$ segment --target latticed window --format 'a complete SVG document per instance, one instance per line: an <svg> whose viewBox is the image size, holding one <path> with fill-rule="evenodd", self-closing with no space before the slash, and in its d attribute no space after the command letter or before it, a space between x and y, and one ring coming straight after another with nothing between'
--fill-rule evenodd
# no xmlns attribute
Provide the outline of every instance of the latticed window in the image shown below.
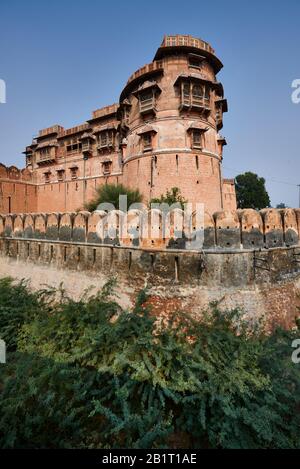
<svg viewBox="0 0 300 469"><path fill-rule="evenodd" d="M203 101L204 94L203 93L203 86L198 84L193 84L192 91L192 96L193 104L200 105L202 105Z"/></svg>
<svg viewBox="0 0 300 469"><path fill-rule="evenodd" d="M222 106L220 104L216 104L216 119L218 123L222 121Z"/></svg>
<svg viewBox="0 0 300 469"><path fill-rule="evenodd" d="M190 104L190 83L183 83L182 90L182 103L189 106Z"/></svg>
<svg viewBox="0 0 300 469"><path fill-rule="evenodd" d="M152 136L150 132L146 132L148 133L143 134L143 149L144 151L148 151L152 149Z"/></svg>
<svg viewBox="0 0 300 469"><path fill-rule="evenodd" d="M85 139L82 143L82 150L83 152L87 152L92 150L92 144L90 140L89 139Z"/></svg>
<svg viewBox="0 0 300 469"><path fill-rule="evenodd" d="M210 107L210 90L209 86L206 85L204 88L204 95L205 105L208 107Z"/></svg>
<svg viewBox="0 0 300 469"><path fill-rule="evenodd" d="M40 158L42 159L46 159L50 154L50 147L45 147L47 148L42 148L40 151Z"/></svg>
<svg viewBox="0 0 300 469"><path fill-rule="evenodd" d="M99 133L98 140L99 146L100 148L104 148L113 146L114 136L113 131L111 130L107 130Z"/></svg>
<svg viewBox="0 0 300 469"><path fill-rule="evenodd" d="M139 94L139 98L140 112L143 113L150 111L152 111L154 108L154 96L152 88L151 90L145 91Z"/></svg>
<svg viewBox="0 0 300 469"><path fill-rule="evenodd" d="M200 83L183 82L181 86L181 105L184 107L193 107L205 109L209 110L210 106L210 90L209 85Z"/></svg>
<svg viewBox="0 0 300 469"><path fill-rule="evenodd" d="M192 144L193 148L201 148L202 146L202 135L201 131L197 130L193 130L192 137Z"/></svg>
<svg viewBox="0 0 300 469"><path fill-rule="evenodd" d="M66 145L66 147L67 153L76 152L80 152L82 148L82 145L78 138L75 138L67 140Z"/></svg>

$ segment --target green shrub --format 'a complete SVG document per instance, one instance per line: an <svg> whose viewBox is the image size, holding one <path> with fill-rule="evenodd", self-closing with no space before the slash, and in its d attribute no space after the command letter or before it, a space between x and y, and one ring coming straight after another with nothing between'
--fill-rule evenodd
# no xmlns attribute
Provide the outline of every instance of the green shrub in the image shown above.
<svg viewBox="0 0 300 469"><path fill-rule="evenodd" d="M16 448L50 448L54 447L93 448L158 448L162 447L217 448L299 448L300 402L300 369L291 362L291 343L299 332L278 329L268 336L259 328L251 328L238 310L221 313L214 304L200 322L193 319L187 314L176 312L166 322L157 321L145 305L146 294L142 291L130 312L123 311L112 298L112 283L108 283L101 293L74 301L63 295L49 306L47 300L37 315L24 311L26 320L18 324L15 334L18 352L8 355L8 365L2 368L0 424L0 446ZM24 295L32 295L23 283ZM7 290L16 288L8 281Z"/></svg>
<svg viewBox="0 0 300 469"><path fill-rule="evenodd" d="M179 188L177 187L172 187L171 189L167 191L165 195L162 194L159 198L152 198L150 201L149 205L154 204L167 204L170 206L174 204L179 204L177 205L183 209L184 209L184 206L187 202L187 200L183 198L183 197Z"/></svg>
<svg viewBox="0 0 300 469"><path fill-rule="evenodd" d="M85 209L91 212L95 211L101 203L108 203L112 204L115 208L117 210L121 209L119 205L119 196L123 195L127 195L127 209L133 204L142 202L142 196L138 190L132 190L128 188L121 184L105 184L97 187L95 197L85 205Z"/></svg>

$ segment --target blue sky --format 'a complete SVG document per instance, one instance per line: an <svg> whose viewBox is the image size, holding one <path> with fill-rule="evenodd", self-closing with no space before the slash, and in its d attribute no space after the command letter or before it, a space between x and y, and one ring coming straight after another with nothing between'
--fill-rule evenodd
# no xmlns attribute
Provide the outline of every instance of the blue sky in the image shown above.
<svg viewBox="0 0 300 469"><path fill-rule="evenodd" d="M230 111L225 116L223 133L228 142L224 155L224 176L231 177L248 170L256 172L267 179L267 185L273 206L282 201L291 206L298 206L298 190L296 185L300 183L299 135L300 119L300 104L296 105L291 102L291 82L300 77L300 56L299 52L300 34L300 0L266 0L256 1L216 0L212 2L197 0L185 2L175 0L125 1L104 2L99 0L71 1L65 0L37 1L0 0L0 78L7 82L7 104L0 104L0 161L8 165L13 164L23 167L22 151L39 129L58 123L66 127L71 127L88 119L92 110L117 101L121 90L131 73L152 60L164 34L190 34L210 42L225 66L218 76L224 85Z"/></svg>

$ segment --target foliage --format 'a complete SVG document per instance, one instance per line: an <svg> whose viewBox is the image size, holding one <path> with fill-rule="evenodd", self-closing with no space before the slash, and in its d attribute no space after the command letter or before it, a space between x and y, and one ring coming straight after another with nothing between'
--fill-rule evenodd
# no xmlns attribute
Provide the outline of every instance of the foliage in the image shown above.
<svg viewBox="0 0 300 469"><path fill-rule="evenodd" d="M179 204L182 209L184 208L184 204L186 204L188 200L186 200L182 197L180 189L177 187L172 187L171 189L167 191L165 195L161 195L159 198L155 198L151 199L150 204L151 207L151 204L167 204L170 206L174 204Z"/></svg>
<svg viewBox="0 0 300 469"><path fill-rule="evenodd" d="M243 209L250 208L259 210L265 208L270 207L270 199L267 191L265 187L265 179L252 172L248 172L238 175L235 180L238 208Z"/></svg>
<svg viewBox="0 0 300 469"><path fill-rule="evenodd" d="M163 447L216 448L299 448L300 402L300 368L291 361L291 343L299 334L299 330L286 331L279 328L269 335L258 326L250 326L238 310L220 312L217 304L213 304L200 322L179 311L163 321L154 317L146 305L147 294L142 290L131 311L123 311L113 298L113 282L108 283L103 290L94 296L86 295L78 301L71 300L62 292L54 298L51 291L32 294L24 283L14 284L9 280L3 281L0 299L0 322L12 319L15 330L13 335L17 350L8 354L8 363L1 370L0 448L50 448L59 447L82 448L159 448ZM17 304L19 294L23 308L22 319L17 323L5 308L11 295ZM52 298L51 307L45 298Z"/></svg>
<svg viewBox="0 0 300 469"><path fill-rule="evenodd" d="M12 351L16 349L17 333L21 326L28 321L34 318L35 315L39 313L41 309L47 310L49 307L49 303L52 299L53 293L51 290L44 290L34 293L29 291L26 281L21 281L20 283L14 284L12 278L4 278L0 280L0 339L5 340L8 351Z"/></svg>
<svg viewBox="0 0 300 469"><path fill-rule="evenodd" d="M132 190L128 188L121 184L105 184L97 187L95 197L89 202L85 204L85 209L91 212L96 210L100 204L105 203L113 204L116 210L120 210L121 208L119 204L119 196L123 195L127 195L127 206L128 208L133 204L142 202L142 196L138 190Z"/></svg>

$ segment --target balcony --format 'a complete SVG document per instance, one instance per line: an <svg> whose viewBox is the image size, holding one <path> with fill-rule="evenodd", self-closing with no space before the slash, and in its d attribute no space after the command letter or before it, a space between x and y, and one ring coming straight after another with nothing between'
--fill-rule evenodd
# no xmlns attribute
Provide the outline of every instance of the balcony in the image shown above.
<svg viewBox="0 0 300 469"><path fill-rule="evenodd" d="M51 153L47 154L42 154L44 155L38 154L36 161L36 162L38 165L41 164L53 162L57 159L56 158L55 153Z"/></svg>
<svg viewBox="0 0 300 469"><path fill-rule="evenodd" d="M145 114L151 112L155 112L155 101L154 97L150 97L152 98L143 99L145 100L140 99L139 106L140 112L141 114Z"/></svg>
<svg viewBox="0 0 300 469"><path fill-rule="evenodd" d="M115 146L114 145L112 141L106 141L108 142L103 141L101 142L97 145L97 149L100 150L107 149L111 149Z"/></svg>
<svg viewBox="0 0 300 469"><path fill-rule="evenodd" d="M92 151L92 143L88 141L87 142L83 142L82 145L82 153L91 153Z"/></svg>
<svg viewBox="0 0 300 469"><path fill-rule="evenodd" d="M183 95L181 99L181 104L180 108L183 109L191 109L198 110L202 113L206 113L206 114L210 113L211 110L210 105L210 99L202 97L198 97L187 95Z"/></svg>

